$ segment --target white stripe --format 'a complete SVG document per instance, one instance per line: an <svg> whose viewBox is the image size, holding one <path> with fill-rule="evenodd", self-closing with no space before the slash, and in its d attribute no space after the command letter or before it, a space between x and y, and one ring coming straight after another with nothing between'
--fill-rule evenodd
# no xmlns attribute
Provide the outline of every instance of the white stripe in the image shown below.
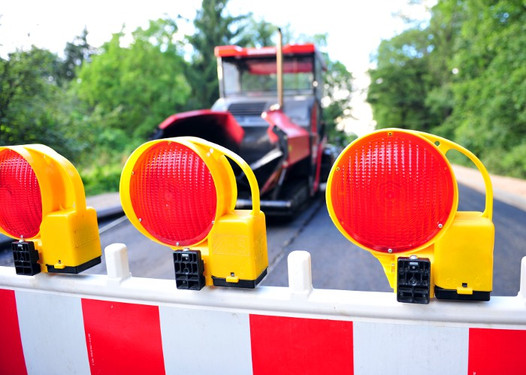
<svg viewBox="0 0 526 375"><path fill-rule="evenodd" d="M353 322L353 337L355 375L370 374L383 374L418 375L445 374L452 375L459 374L466 375L468 368L468 350L469 328L465 327L455 327L440 325L389 324L360 322Z"/></svg>
<svg viewBox="0 0 526 375"><path fill-rule="evenodd" d="M24 291L16 291L16 298L21 338L28 374L48 375L57 374L90 374L90 369L87 354L83 322L81 302L80 298L54 294Z"/></svg>
<svg viewBox="0 0 526 375"><path fill-rule="evenodd" d="M161 330L166 374L225 374L232 375L237 374L244 375L252 373L251 347L249 318L248 314L224 312L223 311L186 309L178 307L160 306L160 313Z"/></svg>

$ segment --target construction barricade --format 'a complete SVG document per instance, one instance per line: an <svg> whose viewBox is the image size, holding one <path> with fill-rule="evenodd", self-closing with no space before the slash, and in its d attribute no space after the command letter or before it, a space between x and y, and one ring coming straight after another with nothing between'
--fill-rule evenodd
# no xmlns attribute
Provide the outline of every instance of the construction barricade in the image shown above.
<svg viewBox="0 0 526 375"><path fill-rule="evenodd" d="M200 291L178 290L174 281L130 276L126 245L114 243L105 249L107 275L63 275L42 273L32 277L17 275L13 267L0 267L0 343L0 374L7 374L270 374L515 374L526 374L526 365L522 356L526 347L526 257L522 262L521 288L517 297L493 297L489 302L454 302L433 300L427 305L397 303L394 293L312 289L310 254L304 251L295 251L288 256L289 287L261 287L250 290L234 288L210 287Z"/></svg>

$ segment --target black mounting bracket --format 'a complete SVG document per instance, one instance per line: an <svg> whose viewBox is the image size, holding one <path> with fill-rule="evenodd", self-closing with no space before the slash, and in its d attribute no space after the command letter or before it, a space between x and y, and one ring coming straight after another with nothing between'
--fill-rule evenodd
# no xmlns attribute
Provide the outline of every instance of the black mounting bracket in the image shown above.
<svg viewBox="0 0 526 375"><path fill-rule="evenodd" d="M397 301L400 302L411 303L428 304L430 299L430 285L431 263L429 259L425 258L418 258L413 255L409 257L399 257L397 263Z"/></svg>

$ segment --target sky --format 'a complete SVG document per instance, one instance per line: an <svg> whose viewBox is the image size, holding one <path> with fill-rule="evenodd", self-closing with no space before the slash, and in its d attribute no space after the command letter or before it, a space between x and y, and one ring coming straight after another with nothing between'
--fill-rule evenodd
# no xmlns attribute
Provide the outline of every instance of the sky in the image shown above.
<svg viewBox="0 0 526 375"><path fill-rule="evenodd" d="M430 18L426 9L437 0L423 0L424 5L408 5L408 0L325 0L321 1L297 0L266 0L262 1L240 0L229 0L227 10L233 15L251 13L257 19L266 21L282 27L289 25L295 33L309 35L327 33L327 51L331 59L342 61L355 78L353 84L355 91L352 102L354 119L347 121L347 130L362 134L374 127L370 108L365 102L366 89L369 83L366 71L374 66L371 58L382 40L391 38L409 27L397 14L401 13L417 19ZM88 44L98 47L110 39L112 34L120 31L124 24L126 31L130 32L140 26L146 27L149 20L167 16L176 19L179 15L192 21L201 5L201 0L150 0L146 1L102 0L81 1L77 0L1 0L0 11L0 56L5 58L8 53L20 48L28 48L33 45L61 54L67 42L73 40L86 27L88 31ZM191 24L177 23L182 32L192 32Z"/></svg>

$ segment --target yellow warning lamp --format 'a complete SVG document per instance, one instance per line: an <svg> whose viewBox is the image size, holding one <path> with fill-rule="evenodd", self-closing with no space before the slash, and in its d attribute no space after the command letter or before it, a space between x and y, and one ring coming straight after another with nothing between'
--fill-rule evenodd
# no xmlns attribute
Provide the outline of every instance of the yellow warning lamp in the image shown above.
<svg viewBox="0 0 526 375"><path fill-rule="evenodd" d="M334 164L329 176L326 193L328 211L332 220L343 235L355 244L371 252L381 262L391 287L396 291L398 302L428 303L433 294L440 299L477 300L489 300L492 287L494 232L492 220L492 190L490 178L484 166L477 157L464 148L446 139L422 132L397 129L387 129L374 132L358 139L345 148ZM483 176L486 191L485 212L458 212L458 189L456 180L446 154L450 150L455 150L463 154L473 162Z"/></svg>
<svg viewBox="0 0 526 375"><path fill-rule="evenodd" d="M123 209L131 223L145 236L174 250L175 283L179 289L199 290L206 285L254 288L266 275L268 264L265 217L260 208L259 188L253 172L244 160L228 149L196 137L178 137L151 141L137 148L128 159L121 175L120 194ZM237 195L236 179L229 159L239 166L247 178L251 189L252 201L252 210L235 210Z"/></svg>
<svg viewBox="0 0 526 375"><path fill-rule="evenodd" d="M93 208L87 208L83 184L75 167L65 158L46 145L0 146L0 232L18 240L12 244L13 254L16 273L22 275L34 275L40 272L69 273L79 273L101 262L101 250L96 213Z"/></svg>

